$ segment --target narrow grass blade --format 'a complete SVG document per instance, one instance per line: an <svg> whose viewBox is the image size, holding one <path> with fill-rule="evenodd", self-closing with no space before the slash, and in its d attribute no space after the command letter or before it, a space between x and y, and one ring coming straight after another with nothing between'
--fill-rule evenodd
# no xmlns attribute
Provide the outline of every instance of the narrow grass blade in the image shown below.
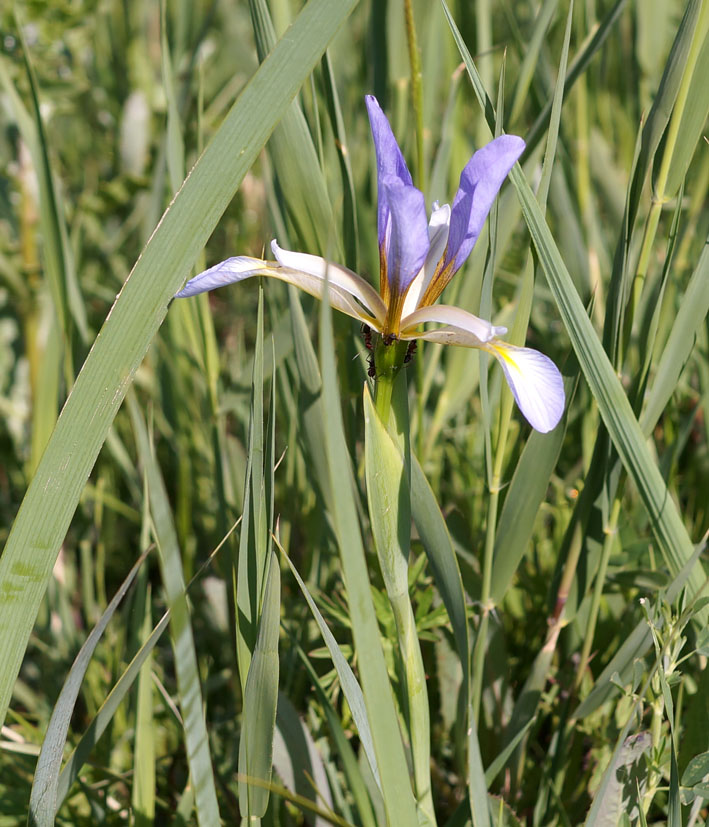
<svg viewBox="0 0 709 827"><path fill-rule="evenodd" d="M333 494L334 519L347 594L355 647L380 776L383 797L388 820L399 825L415 827L418 822L404 751L395 710L372 599L353 490L348 472L350 459L346 446L336 375L330 305L324 301L321 306L321 323L320 336L324 407L328 412L325 422L325 438L329 468L328 482Z"/></svg>
<svg viewBox="0 0 709 827"><path fill-rule="evenodd" d="M251 820L260 819L265 815L269 800L268 784L271 778L273 740L276 718L279 672L278 649L280 609L280 572L277 558L272 551L268 570L256 644L250 663L244 694L241 737L239 744L239 774L245 778L239 782L239 796L242 812ZM252 784L252 778L265 782L263 786Z"/></svg>
<svg viewBox="0 0 709 827"><path fill-rule="evenodd" d="M601 415L626 470L638 489L649 515L652 529L670 571L676 575L692 554L693 547L676 505L665 484L619 380L584 309L583 305L530 187L518 163L509 175L522 205L522 210L550 288L586 379L599 407ZM488 119L489 129L494 130L494 114L471 57L449 13L448 18L480 104ZM697 562L690 576L690 586L694 594L703 584L705 579L701 564ZM702 618L708 614L702 610Z"/></svg>
<svg viewBox="0 0 709 827"><path fill-rule="evenodd" d="M344 247L344 264L355 272L359 272L358 228L356 195L349 146L329 52L325 52L322 62L323 86L332 130L336 138L336 145L341 177L344 200L342 211L342 235Z"/></svg>
<svg viewBox="0 0 709 827"><path fill-rule="evenodd" d="M281 549L310 609L324 639L341 686L354 720L362 746L377 784L381 785L374 744L361 688L349 664L342 653L334 637L302 578L285 552Z"/></svg>
<svg viewBox="0 0 709 827"><path fill-rule="evenodd" d="M111 722L119 706L139 676L141 668L149 658L153 649L168 626L169 611L163 616L108 695L96 715L67 760L59 777L56 800L58 809L98 741Z"/></svg>
<svg viewBox="0 0 709 827"><path fill-rule="evenodd" d="M167 494L162 476L152 451L147 429L135 399L131 395L128 400L131 419L135 433L140 459L146 474L156 541L158 546L161 574L170 612L170 627L174 653L178 693L183 720L187 758L195 790L195 806L198 823L202 826L218 823L219 813L204 713L197 657L190 619L190 612L186 596L180 552Z"/></svg>
<svg viewBox="0 0 709 827"><path fill-rule="evenodd" d="M311 0L251 79L166 212L124 286L74 386L21 507L0 561L0 660L5 666L0 679L0 722L4 721L11 693L38 608L58 552L93 464L134 374L165 315L169 301L183 283L199 253L241 181L297 91L357 1Z"/></svg>
<svg viewBox="0 0 709 827"><path fill-rule="evenodd" d="M10 81L4 66L0 60L0 76L8 92L12 88L11 97L23 136L30 149L40 188L39 199L44 248L44 260L47 278L53 297L69 359L72 339L72 330L76 328L82 342L88 341L88 329L85 309L79 287L70 246L63 204L53 174L48 142L41 113L37 81L21 25L16 21L32 98L32 116L26 112Z"/></svg>
<svg viewBox="0 0 709 827"><path fill-rule="evenodd" d="M233 569L233 583L236 605L236 648L241 685L244 692L248 680L251 658L256 647L267 572L269 567L270 527L267 522L265 487L265 474L269 472L264 465L266 450L265 438L263 389L264 385L263 296L261 287L257 315L257 326L252 376L246 473L242 511L243 518L240 537L238 559Z"/></svg>
<svg viewBox="0 0 709 827"><path fill-rule="evenodd" d="M327 773L322 756L307 727L300 717L295 707L283 693L279 693L273 754L273 766L289 791L332 810L333 804ZM329 822L317 815L314 821L314 827L328 827Z"/></svg>
<svg viewBox="0 0 709 827"><path fill-rule="evenodd" d="M548 28L551 24L560 0L545 0L536 17L529 41L528 47L518 72L510 113L510 122L515 123L520 115L532 81L534 74L539 62L539 54L544 43ZM561 77L565 77L565 73Z"/></svg>
<svg viewBox="0 0 709 827"><path fill-rule="evenodd" d="M305 250L312 254L318 253L339 261L339 250L333 246L336 242L335 223L324 177L306 119L298 102L293 100L270 138L268 147L287 208L288 215ZM251 13L259 60L264 60L275 44L276 38L267 3L263 0L248 0Z"/></svg>
<svg viewBox="0 0 709 827"><path fill-rule="evenodd" d="M468 714L469 727L468 734L468 795L473 827L492 827L488 806L487 786L474 717L472 707L469 705Z"/></svg>
<svg viewBox="0 0 709 827"><path fill-rule="evenodd" d="M155 813L156 789L156 765L155 761L156 743L156 724L153 714L153 699L154 691L152 673L152 656L149 656L141 668L138 683L135 734L133 785L131 800L136 827L147 827L153 824ZM146 589L145 612L141 641L142 644L148 639L151 631L151 590L148 584Z"/></svg>
<svg viewBox="0 0 709 827"><path fill-rule="evenodd" d="M550 479L559 456L566 431L566 415L552 433L543 435L533 431L526 443L512 477L499 518L495 544L490 597L497 606L504 597L518 567L527 550L538 511L547 494ZM572 398L575 380L567 378L564 383L567 401Z"/></svg>
<svg viewBox="0 0 709 827"><path fill-rule="evenodd" d="M415 524L424 547L433 576L449 616L465 680L468 674L469 640L464 591L459 566L446 524L430 485L417 458L412 454L411 483L411 506Z"/></svg>
<svg viewBox="0 0 709 827"><path fill-rule="evenodd" d="M670 335L659 362L645 407L640 418L640 426L646 435L650 434L678 385L680 375L695 345L697 331L704 322L709 311L709 239L705 244L700 258L683 295Z"/></svg>
<svg viewBox="0 0 709 827"><path fill-rule="evenodd" d="M379 787L376 786L377 780L371 785L372 789L368 791L363 772L364 764L360 764L346 735L339 716L332 704L318 676L304 652L299 648L299 655L310 677L320 702L336 748L340 755L347 788L353 797L355 807L363 827L376 827L377 821L374 814L374 808L383 818L384 810ZM361 709L364 709L364 702L358 684ZM373 804L372 798L377 799Z"/></svg>
<svg viewBox="0 0 709 827"><path fill-rule="evenodd" d="M37 762L29 807L30 822L41 827L54 824L56 810L63 797L59 795L59 774L68 732L75 705L85 674L94 651L110 621L150 550L146 549L136 561L79 652L68 675L54 708Z"/></svg>

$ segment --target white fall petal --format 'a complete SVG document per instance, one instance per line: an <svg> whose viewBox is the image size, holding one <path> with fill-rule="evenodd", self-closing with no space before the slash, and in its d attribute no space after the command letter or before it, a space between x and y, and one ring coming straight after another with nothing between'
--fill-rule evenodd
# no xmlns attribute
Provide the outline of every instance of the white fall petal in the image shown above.
<svg viewBox="0 0 709 827"><path fill-rule="evenodd" d="M483 348L496 357L502 368L507 382L522 413L533 428L542 433L548 433L557 425L563 415L565 404L565 395L562 376L553 361L534 349L514 346L499 340L493 340Z"/></svg>
<svg viewBox="0 0 709 827"><path fill-rule="evenodd" d="M323 301L327 289L329 302L332 307L368 325L376 330L380 329L381 323L375 315L380 313L380 308L376 305L371 309L364 309L366 292L359 286L342 277L344 271L362 284L366 284L362 278L336 265L329 266L322 258L322 274L310 272L255 258L240 256L230 258L206 270L187 282L184 288L175 295L179 298L189 297L230 284L240 282L249 278L261 276L275 278L298 287L318 299ZM371 286L366 286L373 291L383 308L383 303ZM326 272L329 280L324 277Z"/></svg>

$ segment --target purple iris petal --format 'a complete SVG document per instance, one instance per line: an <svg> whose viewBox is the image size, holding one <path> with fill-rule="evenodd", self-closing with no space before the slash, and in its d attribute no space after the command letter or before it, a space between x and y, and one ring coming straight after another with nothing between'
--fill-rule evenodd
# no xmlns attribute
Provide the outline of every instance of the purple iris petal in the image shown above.
<svg viewBox="0 0 709 827"><path fill-rule="evenodd" d="M452 274L460 268L470 253L479 235L496 196L510 170L525 148L525 143L521 138L511 135L504 135L497 138L476 152L461 173L460 185L452 206L448 242L444 263L444 267L453 262Z"/></svg>
<svg viewBox="0 0 709 827"><path fill-rule="evenodd" d="M389 212L388 205L382 195L382 182L385 177L395 176L404 185L412 186L413 182L400 149L391 129L389 122L375 98L370 95L365 97L376 154L378 187L378 237L380 249L384 243Z"/></svg>
<svg viewBox="0 0 709 827"><path fill-rule="evenodd" d="M387 263L387 273L393 296L402 296L423 265L430 246L425 201L423 194L413 186L402 183L398 177L390 175L380 179L379 204L385 203L388 217L388 224L385 228L384 237L384 252Z"/></svg>

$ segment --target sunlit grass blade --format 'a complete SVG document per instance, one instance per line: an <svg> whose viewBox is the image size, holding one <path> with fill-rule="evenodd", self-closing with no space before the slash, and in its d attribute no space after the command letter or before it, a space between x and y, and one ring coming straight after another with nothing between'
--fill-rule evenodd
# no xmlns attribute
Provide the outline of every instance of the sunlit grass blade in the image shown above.
<svg viewBox="0 0 709 827"><path fill-rule="evenodd" d="M183 720L187 758L195 790L195 805L199 825L211 825L219 820L219 812L205 720L197 657L191 623L189 606L186 598L181 557L168 497L160 470L155 459L146 426L134 397L130 395L128 402L140 459L146 475L155 537L158 547L162 581L170 611L170 627L174 653L178 693Z"/></svg>
<svg viewBox="0 0 709 827"><path fill-rule="evenodd" d="M318 748L305 724L299 716L296 708L284 693L279 693L274 744L273 762L274 768L290 791L332 810L333 804L326 767ZM327 827L328 822L317 816L313 827Z"/></svg>
<svg viewBox="0 0 709 827"><path fill-rule="evenodd" d="M124 286L74 386L18 514L0 561L0 662L6 665L0 679L0 722L4 720L9 700L36 614L61 543L64 538L83 487L130 382L166 312L169 301L184 282L196 258L239 185L294 95L354 6L356 0L334 3L329 0L311 0L247 85L164 216Z"/></svg>
<svg viewBox="0 0 709 827"><path fill-rule="evenodd" d="M629 401L589 319L537 202L519 164L509 173L522 205L523 213L552 293L586 379L597 402L605 424L630 477L638 489L649 515L652 529L671 572L676 575L693 552L693 547L676 505L645 442L645 438L633 413ZM448 15L449 23L454 34L480 104L486 115L492 112L492 105L487 97L472 60L452 18ZM690 588L695 592L704 584L704 573L698 561L690 576ZM492 131L494 127L494 114L488 125Z"/></svg>
<svg viewBox="0 0 709 827"><path fill-rule="evenodd" d="M331 259L340 260L333 214L324 177L307 123L300 105L297 100L291 103L269 140L268 146L289 218L305 250L312 254L319 253ZM256 44L260 60L264 60L275 44L275 32L266 0L249 0Z"/></svg>
<svg viewBox="0 0 709 827"><path fill-rule="evenodd" d="M514 124L520 115L539 61L539 56L547 31L553 20L554 15L559 4L559 0L545 0L537 14L525 54L517 75L514 94L510 110L510 122ZM565 77L565 73L561 77Z"/></svg>
<svg viewBox="0 0 709 827"><path fill-rule="evenodd" d="M60 774L57 789L57 807L60 806L95 746L112 721L117 709L139 676L141 668L148 660L152 651L168 626L169 612L164 614L149 636L114 686L67 760Z"/></svg>
<svg viewBox="0 0 709 827"><path fill-rule="evenodd" d="M564 84L564 98L569 93L578 79L584 74L593 58L601 49L613 30L627 4L627 0L616 0L599 24L591 30L569 67ZM553 102L549 100L537 117L526 137L528 151L533 150L547 129L551 107ZM444 3L444 8L449 24L452 20ZM490 111L486 110L486 119L490 122Z"/></svg>
<svg viewBox="0 0 709 827"><path fill-rule="evenodd" d="M153 713L153 703L154 691L152 674L153 658L149 656L141 668L138 683L136 711L133 787L131 802L133 809L136 827L147 827L154 821L156 796L156 737L158 729ZM152 592L148 584L146 591L145 616L142 631L141 644L147 640L151 631Z"/></svg>
<svg viewBox="0 0 709 827"><path fill-rule="evenodd" d="M414 521L425 550L431 570L449 616L465 679L468 677L469 640L464 591L459 567L446 524L434 494L417 458L412 455L411 480L411 502Z"/></svg>
<svg viewBox="0 0 709 827"><path fill-rule="evenodd" d="M686 288L676 315L669 338L663 350L640 420L640 426L645 434L650 434L678 385L680 375L695 346L697 330L704 322L709 311L709 240L704 246L701 256Z"/></svg>
<svg viewBox="0 0 709 827"><path fill-rule="evenodd" d="M269 542L265 492L265 473L269 472L264 466L265 453L264 374L264 347L263 290L260 286L251 386L251 394L247 451L247 462L242 509L242 523L237 557L232 566L232 583L236 608L236 650L241 689L245 692L251 661L259 633L259 626L267 574L270 565ZM276 412L271 411L272 418Z"/></svg>
<svg viewBox="0 0 709 827"><path fill-rule="evenodd" d="M379 634L379 630L372 600L366 562L352 486L347 471L350 461L346 446L337 384L330 308L328 302L323 302L321 308L320 340L324 406L328 413L324 423L328 462L328 483L333 492L333 514L347 593L355 647L368 717L372 734L386 812L389 820L398 824L414 827L418 822L410 780Z"/></svg>
<svg viewBox="0 0 709 827"><path fill-rule="evenodd" d="M358 226L356 193L349 146L344 124L341 107L331 60L329 52L326 52L321 63L325 96L332 129L336 137L336 145L342 183L344 201L342 209L342 236L344 248L344 264L355 272L359 272Z"/></svg>
<svg viewBox="0 0 709 827"><path fill-rule="evenodd" d="M374 744L362 690L349 664L342 653L334 637L308 589L291 560L286 555L286 559L318 626L329 653L354 721L357 727L360 740L374 777L379 785L381 784Z"/></svg>
<svg viewBox="0 0 709 827"><path fill-rule="evenodd" d="M55 308L63 335L67 365L71 366L72 329L76 329L82 342L86 343L88 339L88 328L85 308L79 287L69 240L63 203L53 175L49 145L41 113L38 86L32 62L21 24L17 27L29 84L32 103L32 114L27 113L10 80L2 60L0 60L0 77L14 105L19 126L30 149L39 184L39 200L47 280L52 292ZM67 380L73 380L73 376L66 376Z"/></svg>
<svg viewBox="0 0 709 827"><path fill-rule="evenodd" d="M487 786L474 717L472 706L468 708L468 719L470 723L468 733L468 795L473 827L492 827L488 806Z"/></svg>
<svg viewBox="0 0 709 827"><path fill-rule="evenodd" d="M307 670L323 709L326 721L331 732L336 749L340 756L347 787L352 796L357 813L364 827L376 827L377 821L374 814L374 809L384 817L384 810L380 790L373 782L369 791L364 779L363 766L359 762L346 735L339 716L329 699L324 687L306 655L299 648L299 655ZM360 688L359 691L361 709L365 708ZM369 735L371 755L374 756L371 748L371 735ZM307 598L307 588L304 592ZM377 799L373 804L372 798Z"/></svg>
<svg viewBox="0 0 709 827"><path fill-rule="evenodd" d="M501 602L526 551L531 537L537 513L547 494L550 479L558 459L565 434L566 417L551 434L545 435L533 432L526 443L512 477L503 505L496 534L490 596L495 605ZM567 401L573 398L574 379L566 379L564 383Z"/></svg>
<svg viewBox="0 0 709 827"><path fill-rule="evenodd" d="M149 553L149 548L138 558L81 648L67 677L54 709L37 762L29 807L30 822L41 827L54 824L56 809L62 798L58 795L59 774L68 732L75 705L91 658L107 626Z"/></svg>
<svg viewBox="0 0 709 827"><path fill-rule="evenodd" d="M272 551L266 577L265 588L258 627L258 635L249 666L244 693L241 736L239 743L239 773L244 779L239 784L239 798L243 814L251 820L258 820L265 815L269 800L269 787L251 783L253 778L269 783L271 778L273 740L277 706L279 670L278 650L280 607L280 571L276 555Z"/></svg>

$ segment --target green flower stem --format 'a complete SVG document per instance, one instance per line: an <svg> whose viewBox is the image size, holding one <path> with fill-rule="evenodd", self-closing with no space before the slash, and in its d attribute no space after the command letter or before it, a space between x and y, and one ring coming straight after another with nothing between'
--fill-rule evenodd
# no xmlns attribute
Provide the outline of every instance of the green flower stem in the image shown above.
<svg viewBox="0 0 709 827"><path fill-rule="evenodd" d="M410 445L408 429L408 401L405 376L400 374L409 343L396 341L387 344L381 339L376 343L374 355L376 378L374 407L379 420L378 426L368 433L368 440L376 435L378 449L367 451L367 472L370 515L380 567L395 623L403 676L402 706L410 743L415 793L423 824L435 824L430 775L430 724L425 672L408 585L408 559L410 551L410 496L409 489ZM386 442L390 447L390 451L381 451Z"/></svg>
<svg viewBox="0 0 709 827"><path fill-rule="evenodd" d="M411 86L413 105L416 121L416 186L425 192L424 124L423 113L423 97L421 64L414 19L412 0L404 0L407 41L411 71Z"/></svg>
<svg viewBox="0 0 709 827"><path fill-rule="evenodd" d="M376 375L375 396L375 407L384 425L388 427L392 402L392 397L395 380L404 363L408 346L408 342L395 340L390 344L386 344L380 337L375 344L374 357Z"/></svg>

